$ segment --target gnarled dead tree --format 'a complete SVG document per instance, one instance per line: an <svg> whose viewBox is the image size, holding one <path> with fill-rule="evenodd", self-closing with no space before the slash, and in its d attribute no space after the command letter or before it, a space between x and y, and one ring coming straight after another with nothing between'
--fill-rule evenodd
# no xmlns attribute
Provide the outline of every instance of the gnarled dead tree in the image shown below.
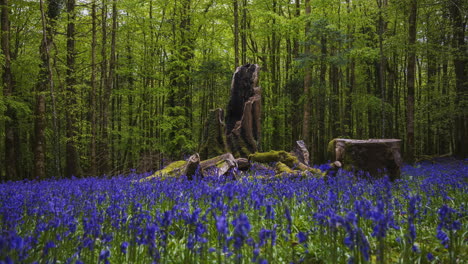
<svg viewBox="0 0 468 264"><path fill-rule="evenodd" d="M247 157L249 154L254 153L259 149L261 130L261 90L258 86L258 76L260 68L257 64L247 64L237 68L234 74L231 86L231 94L226 115L226 131L228 147L235 157Z"/></svg>

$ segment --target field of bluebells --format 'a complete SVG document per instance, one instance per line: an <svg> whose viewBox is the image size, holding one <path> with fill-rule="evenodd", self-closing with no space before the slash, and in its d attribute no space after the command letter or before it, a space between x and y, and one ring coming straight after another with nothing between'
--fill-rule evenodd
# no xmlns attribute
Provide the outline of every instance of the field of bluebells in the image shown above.
<svg viewBox="0 0 468 264"><path fill-rule="evenodd" d="M403 169L402 179L392 183L385 178L372 181L357 179L350 173L341 171L325 180L291 175L280 178L265 179L271 172L257 170L241 181L211 176L191 181L181 178L139 182L145 175L137 174L108 178L60 179L55 180L12 182L0 184L0 263L419 263L468 263L468 161L451 161L440 164L419 164L413 167L407 166Z"/></svg>

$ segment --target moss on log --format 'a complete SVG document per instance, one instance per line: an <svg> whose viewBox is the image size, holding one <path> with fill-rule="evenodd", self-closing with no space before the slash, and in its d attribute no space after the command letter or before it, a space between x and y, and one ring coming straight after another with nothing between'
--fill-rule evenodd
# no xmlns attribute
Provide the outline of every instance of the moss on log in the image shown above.
<svg viewBox="0 0 468 264"><path fill-rule="evenodd" d="M170 163L166 167L162 169L157 171L150 176L147 177L139 181L145 181L157 178L169 176L176 176L180 174L184 170L187 163L188 162L184 160L181 160Z"/></svg>
<svg viewBox="0 0 468 264"><path fill-rule="evenodd" d="M271 150L273 151L265 152L257 152L248 156L250 161L252 161L262 163L282 162L286 165L291 168L295 166L298 162L298 158L285 151L277 151Z"/></svg>
<svg viewBox="0 0 468 264"><path fill-rule="evenodd" d="M190 156L187 161L183 160L176 161L171 163L164 168L155 172L152 175L140 180L141 182L150 180L156 178L174 177L178 177L182 175L186 175L190 181L196 173L200 166L200 158L198 153L193 154L195 155Z"/></svg>
<svg viewBox="0 0 468 264"><path fill-rule="evenodd" d="M277 162L275 168L277 174L281 174L285 173L289 174L294 173L294 170L293 170L288 166L285 164L281 162Z"/></svg>

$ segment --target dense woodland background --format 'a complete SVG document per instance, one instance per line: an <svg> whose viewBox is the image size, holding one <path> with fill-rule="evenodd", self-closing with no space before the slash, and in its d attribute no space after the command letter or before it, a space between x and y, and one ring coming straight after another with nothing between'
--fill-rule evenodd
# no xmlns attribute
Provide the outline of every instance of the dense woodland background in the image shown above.
<svg viewBox="0 0 468 264"><path fill-rule="evenodd" d="M427 156L450 154L462 158L468 158L468 51L467 42L468 2L463 0L221 0L0 0L1 10L2 85L3 91L0 101L0 173L2 180L57 176L114 174L127 172L132 168L142 171L159 168L166 160L179 159L196 151L200 142L204 120L209 109L227 106L231 79L236 66L247 63L256 63L262 66L260 81L263 96L262 149L290 149L295 140L304 139L312 151L313 164L327 161L326 145L333 137L366 138L402 138L406 162L411 162Z"/></svg>

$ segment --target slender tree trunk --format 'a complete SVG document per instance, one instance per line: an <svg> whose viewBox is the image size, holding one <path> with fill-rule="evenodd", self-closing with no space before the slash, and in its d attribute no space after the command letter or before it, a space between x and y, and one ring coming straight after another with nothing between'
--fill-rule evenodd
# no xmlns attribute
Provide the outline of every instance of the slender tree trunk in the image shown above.
<svg viewBox="0 0 468 264"><path fill-rule="evenodd" d="M234 13L234 44L235 62L234 60L235 65L234 68L238 67L239 65L239 23L238 6L238 2L237 0L233 0L232 3L233 3Z"/></svg>
<svg viewBox="0 0 468 264"><path fill-rule="evenodd" d="M347 65L346 70L347 89L345 90L346 94L345 99L345 116L344 114L345 131L343 131L345 136L352 137L353 135L353 119L352 102L354 86L355 74L355 59L351 57L350 63ZM347 45L347 49L351 51L352 45L353 34L349 23L347 26L347 32L348 38ZM347 15L349 16L351 12L351 5L350 0L346 0L347 10Z"/></svg>
<svg viewBox="0 0 468 264"><path fill-rule="evenodd" d="M304 90L303 90L305 98L303 108L303 120L302 135L303 141L307 144L305 145L310 145L310 139L309 135L310 131L310 121L311 103L310 105L311 100L310 96L311 76L311 68L309 64L305 67L304 84ZM305 0L305 12L306 16L309 16L311 12L310 0ZM307 22L305 29L306 39L308 39L310 28L310 22ZM305 46L305 50L304 52L306 56L310 56L310 45L308 42Z"/></svg>
<svg viewBox="0 0 468 264"><path fill-rule="evenodd" d="M53 115L54 145L55 150L53 154L54 156L57 176L60 176L60 165L58 160L60 155L57 141L59 136L56 121L55 101L53 87L52 69L50 62L50 50L53 45L52 41L53 29L57 18L59 14L59 4L55 1L48 1L47 18L43 1L40 0L40 7L42 27L43 28L42 37L40 48L41 62L38 82L36 88L35 122L34 124L35 130L35 139L33 148L34 156L34 176L39 179L46 178L46 99L45 95L48 86L50 88Z"/></svg>
<svg viewBox="0 0 468 264"><path fill-rule="evenodd" d="M383 46L384 35L386 30L386 23L383 16L383 9L386 8L387 3L386 0L377 0L379 11L378 25L379 27L378 33L379 37L379 51L380 59L378 67L378 78L382 104L381 105L381 138L385 138L386 134L386 127L387 125L385 109L386 97L386 72L387 60L384 53Z"/></svg>
<svg viewBox="0 0 468 264"><path fill-rule="evenodd" d="M435 80L437 76L437 52L434 50L437 44L436 36L440 34L440 33L432 31L431 25L432 25L429 13L426 20L427 26L427 44L426 48L427 64L427 103L431 106L429 112L428 110L426 115L427 121L427 130L425 131L426 137L426 148L425 152L431 155L433 154L437 154L435 138L435 134L438 132L432 130L432 117L431 112L436 110L433 106L433 94L435 94L436 86Z"/></svg>
<svg viewBox="0 0 468 264"><path fill-rule="evenodd" d="M247 0L243 0L242 5L242 12L241 31L241 47L242 65L246 64L247 62L247 5L248 1Z"/></svg>
<svg viewBox="0 0 468 264"><path fill-rule="evenodd" d="M112 90L118 87L118 77L116 72L117 66L116 40L117 32L117 21L118 15L117 4L117 0L112 0L112 22L111 41L111 45L109 65L109 70L108 83L106 91L106 95L110 98L112 98ZM111 156L110 163L112 165L115 160L114 141L109 136L109 147L111 147L110 158ZM115 120L113 117L112 120L108 120L114 125L115 124ZM115 100L119 100L118 96ZM111 170L114 168L112 166ZM112 113L113 115L113 110Z"/></svg>
<svg viewBox="0 0 468 264"><path fill-rule="evenodd" d="M169 71L169 76L171 89L169 91L167 101L169 107L168 115L172 118L180 120L178 123L172 125L168 132L169 139L172 141L171 144L170 155L174 158L179 157L188 151L187 147L188 143L191 138L191 134L192 114L190 110L192 105L191 86L191 81L190 77L191 67L190 62L193 58L194 54L194 48L193 44L195 41L192 30L191 4L191 0L184 0L179 10L180 14L179 19L179 25L174 32L176 41L174 54L172 55L171 68ZM172 140L177 136L181 139L177 141Z"/></svg>
<svg viewBox="0 0 468 264"><path fill-rule="evenodd" d="M325 162L325 152L326 150L325 145L329 142L326 138L325 131L325 117L326 89L326 85L327 61L326 63L327 55L327 39L323 34L320 38L320 49L321 51L319 81L320 85L319 86L317 95L315 99L316 103L317 125L317 143L316 152L317 150L316 158L316 162Z"/></svg>
<svg viewBox="0 0 468 264"><path fill-rule="evenodd" d="M79 133L78 128L78 114L79 108L77 103L78 93L76 89L75 66L75 59L76 55L75 44L75 20L76 16L75 11L75 0L67 0L67 14L68 18L67 31L67 57L66 84L67 88L66 97L67 104L66 123L66 135L67 139L66 146L66 165L65 172L66 176L81 176L80 160L77 148L77 138Z"/></svg>
<svg viewBox="0 0 468 264"><path fill-rule="evenodd" d="M406 158L408 162L413 163L415 159L414 147L414 114L415 92L415 81L416 59L416 51L415 47L416 39L417 5L417 0L411 0L409 20L408 42L409 48L408 58L407 73L407 114L406 123L407 127Z"/></svg>
<svg viewBox="0 0 468 264"><path fill-rule="evenodd" d="M0 178L0 182L3 180L16 180L20 179L18 164L20 156L18 122L16 111L12 108L10 104L7 104L6 115L7 118L5 122L5 157L4 161L5 167L5 178ZM3 71L3 93L4 97L11 100L15 93L15 85L11 68L10 34L9 7L8 0L0 0L1 12L1 48L4 56ZM0 170L0 176L3 174Z"/></svg>
<svg viewBox="0 0 468 264"><path fill-rule="evenodd" d="M101 111L101 134L100 143L99 150L100 148L99 161L99 173L109 173L110 169L110 165L109 134L109 107L112 84L110 80L110 68L108 72L107 45L107 1L103 0L102 5L101 19L102 27L102 44L101 55L102 59L101 66Z"/></svg>
<svg viewBox="0 0 468 264"><path fill-rule="evenodd" d="M468 109L468 51L467 44L465 43L467 27L466 24L466 15L464 16L461 12L464 5L462 0L454 0L450 2L450 11L452 18L452 26L454 35L453 44L455 51L453 62L455 67L456 87L456 106L458 110L455 116L454 124L455 124L455 145L454 152L455 156L459 158L468 158L468 111L465 109Z"/></svg>
<svg viewBox="0 0 468 264"><path fill-rule="evenodd" d="M92 19L92 31L91 54L91 80L90 103L90 118L91 128L90 165L90 174L93 176L97 176L98 172L97 167L97 159L96 155L97 147L96 145L97 141L97 98L96 75L97 71L96 58L97 34L97 27L96 0L93 0L92 5L92 9L91 13Z"/></svg>

